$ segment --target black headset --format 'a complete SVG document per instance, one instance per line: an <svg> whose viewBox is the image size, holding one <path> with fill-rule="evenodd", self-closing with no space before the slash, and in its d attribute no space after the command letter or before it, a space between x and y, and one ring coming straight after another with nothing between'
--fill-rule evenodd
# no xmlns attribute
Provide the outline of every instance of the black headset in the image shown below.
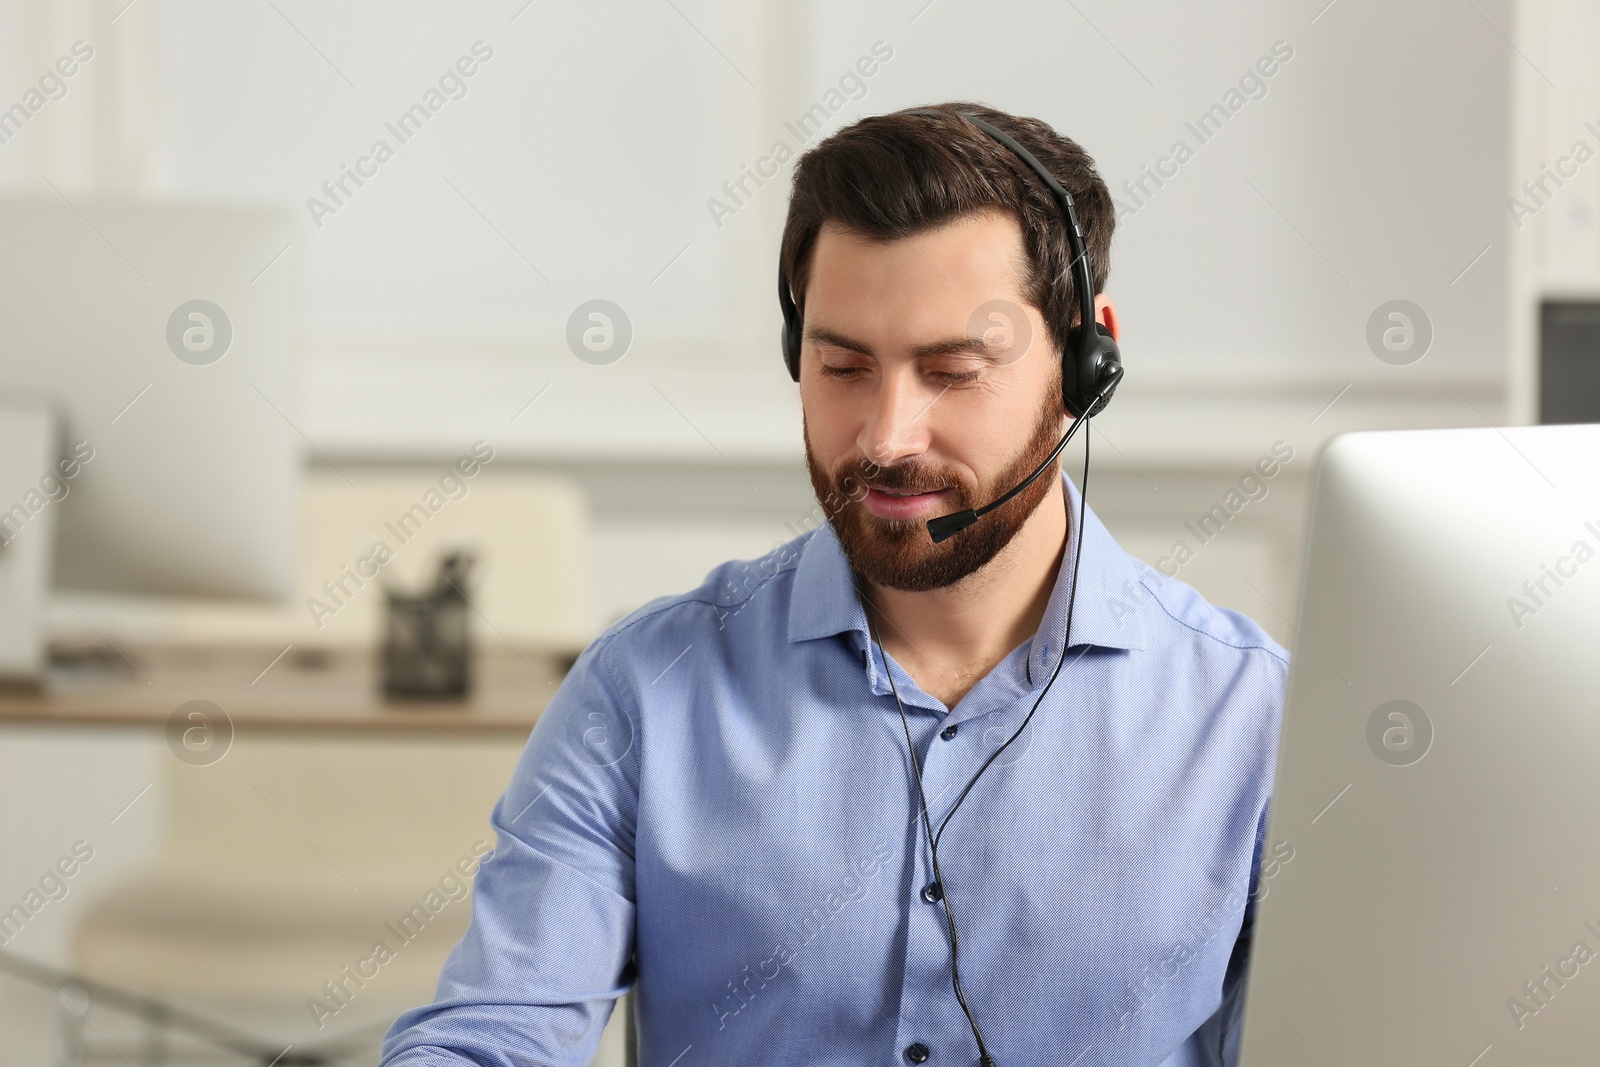
<svg viewBox="0 0 1600 1067"><path fill-rule="evenodd" d="M1108 403L1123 373L1119 347L1108 329L1096 321L1093 282L1084 236L1076 215L1073 198L1032 153L1004 131L969 111L958 112L991 138L1012 152L1045 184L1061 211L1072 260L1069 268L1075 272L1080 312L1079 324L1070 331L1066 350L1062 352L1062 398L1066 412L1075 419L1098 413ZM784 319L781 337L784 362L793 381L799 381L803 320L792 295L787 275L780 255L778 278L779 299ZM921 108L906 113L942 117L950 112Z"/></svg>
<svg viewBox="0 0 1600 1067"><path fill-rule="evenodd" d="M1062 354L1062 401L1074 421L1047 458L1028 477L988 505L933 519L927 523L932 540L940 543L1011 500L1053 464L1071 437L1108 403L1123 374L1119 348L1109 329L1095 321L1093 283L1084 239L1071 196L1032 154L1004 131L966 110L962 115L1020 159L1047 186L1061 211L1077 280L1080 312L1079 325L1069 332L1067 349ZM1083 509L1087 503L1089 439L1086 433L1080 509L1074 532L1076 542L1062 650L1052 673L1020 725L973 775L935 832L905 711L881 644L868 616L869 635L884 657L884 667L901 719L919 801L922 825L928 837L935 880L950 936L953 991L977 1044L980 1067L997 1067L962 986L959 962L959 933L939 861L939 842L950 821L985 772L1026 729L1062 670L1069 647L1076 585L1083 544ZM781 337L785 364L792 379L798 382L803 320L793 299L780 255L779 296L784 318ZM939 117L949 112L920 108L906 113Z"/></svg>

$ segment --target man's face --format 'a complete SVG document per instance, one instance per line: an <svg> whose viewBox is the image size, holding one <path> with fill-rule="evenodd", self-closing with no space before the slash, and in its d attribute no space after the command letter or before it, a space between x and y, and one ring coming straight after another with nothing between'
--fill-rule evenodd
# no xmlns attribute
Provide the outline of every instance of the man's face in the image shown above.
<svg viewBox="0 0 1600 1067"><path fill-rule="evenodd" d="M807 292L800 380L808 467L814 489L855 571L876 585L922 591L951 585L979 569L1006 546L1054 485L1048 474L981 522L935 546L925 528L927 519L988 503L1025 477L1043 460L1066 426L1059 385L1059 359L1039 311L1025 302L1020 287L1026 262L1020 227L1004 212L985 212L906 239L876 243L825 224L815 245Z"/></svg>

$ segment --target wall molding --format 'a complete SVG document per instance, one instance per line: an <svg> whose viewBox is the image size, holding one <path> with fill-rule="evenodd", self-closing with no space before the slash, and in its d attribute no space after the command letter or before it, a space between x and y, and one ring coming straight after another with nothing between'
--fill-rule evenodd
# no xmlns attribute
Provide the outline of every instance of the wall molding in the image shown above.
<svg viewBox="0 0 1600 1067"><path fill-rule="evenodd" d="M455 454L463 444L483 437L508 457L527 462L625 462L682 464L797 463L803 456L797 390L780 369L775 342L722 343L713 357L705 347L672 340L603 368L581 364L561 345L506 339L451 342L348 342L311 359L297 425L327 461L418 461ZM1337 431L1505 424L1507 383L1505 367L1425 359L1409 367L1389 367L1363 350L1337 362L1240 357L1224 360L1166 355L1129 359L1130 372L1109 412L1094 425L1104 431L1106 462L1177 468L1232 467L1280 437L1318 447Z"/></svg>

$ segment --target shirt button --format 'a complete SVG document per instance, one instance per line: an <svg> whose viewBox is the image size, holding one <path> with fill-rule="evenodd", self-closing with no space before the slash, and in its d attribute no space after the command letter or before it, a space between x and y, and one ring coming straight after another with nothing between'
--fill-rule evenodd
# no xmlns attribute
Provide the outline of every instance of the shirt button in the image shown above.
<svg viewBox="0 0 1600 1067"><path fill-rule="evenodd" d="M930 904L939 902L942 898L942 889L938 882L935 881L930 883L921 890L921 896L923 900Z"/></svg>
<svg viewBox="0 0 1600 1067"><path fill-rule="evenodd" d="M923 1063L929 1059L930 1052L927 1046L919 1042L907 1046L903 1053L910 1063L917 1064Z"/></svg>
<svg viewBox="0 0 1600 1067"><path fill-rule="evenodd" d="M951 740L956 737L958 730L957 725L949 725L940 734L941 738L947 741Z"/></svg>

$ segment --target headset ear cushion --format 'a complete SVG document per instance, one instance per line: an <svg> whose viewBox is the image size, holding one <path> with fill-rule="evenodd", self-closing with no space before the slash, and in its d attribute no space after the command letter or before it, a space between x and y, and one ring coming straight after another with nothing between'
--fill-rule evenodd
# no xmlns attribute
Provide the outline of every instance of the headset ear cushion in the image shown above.
<svg viewBox="0 0 1600 1067"><path fill-rule="evenodd" d="M1108 405L1123 374L1119 346L1108 328L1096 322L1096 334L1091 360L1085 368L1087 380L1084 384L1084 396L1095 397L1090 415L1097 414Z"/></svg>
<svg viewBox="0 0 1600 1067"><path fill-rule="evenodd" d="M1068 414L1075 418L1081 417L1092 404L1088 414L1098 414L1108 404L1122 373L1119 346L1107 327L1096 322L1094 336L1087 344L1087 351L1079 351L1076 346L1083 343L1075 329L1071 338L1074 353L1063 360L1062 386L1063 402ZM1108 378L1110 385L1101 393Z"/></svg>

